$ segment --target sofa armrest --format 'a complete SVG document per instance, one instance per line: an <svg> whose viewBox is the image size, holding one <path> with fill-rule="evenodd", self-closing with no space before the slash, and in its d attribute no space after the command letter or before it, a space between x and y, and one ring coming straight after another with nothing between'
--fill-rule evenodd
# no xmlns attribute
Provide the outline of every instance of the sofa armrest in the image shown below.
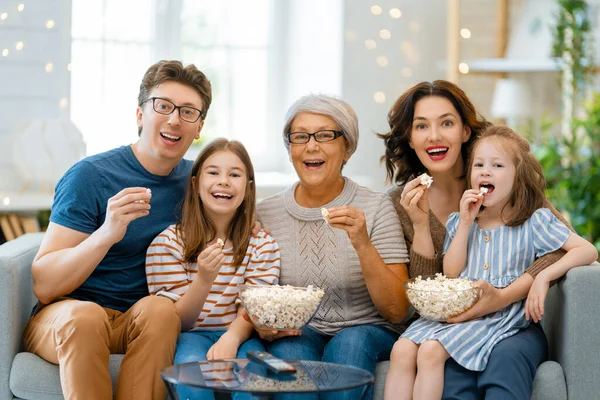
<svg viewBox="0 0 600 400"><path fill-rule="evenodd" d="M595 353L600 347L600 336L597 332L600 328L600 313L596 312L600 301L600 264L595 263L591 265L571 269L561 281L551 289L548 295L543 323L549 346L550 359L558 362L563 368L567 385L568 399L587 399L596 398L600 390L600 380L596 379L600 367L600 360Z"/></svg>
<svg viewBox="0 0 600 400"><path fill-rule="evenodd" d="M41 243L43 233L36 233L21 236L0 246L0 315L2 319L0 326L0 399L13 398L9 386L10 371L13 359L22 346L22 334L36 300L33 294L31 272L31 265Z"/></svg>

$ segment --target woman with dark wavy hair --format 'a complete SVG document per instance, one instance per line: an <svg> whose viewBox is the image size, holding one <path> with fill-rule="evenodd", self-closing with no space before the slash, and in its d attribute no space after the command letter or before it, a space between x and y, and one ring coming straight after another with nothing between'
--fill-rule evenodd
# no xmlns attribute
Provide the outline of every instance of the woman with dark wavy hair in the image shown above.
<svg viewBox="0 0 600 400"><path fill-rule="evenodd" d="M433 82L422 82L407 90L394 104L388 115L390 131L379 136L384 140L386 151L382 159L386 166L388 179L398 186L389 192L403 227L410 260L409 277L442 273L442 250L446 231L445 224L450 214L459 210L460 199L467 187L466 175L468 155L475 137L491 124L477 114L475 107L464 92L450 81L437 80ZM525 399L531 396L533 381L537 367L548 356L545 336L539 324L535 323L513 336L502 341L492 350L487 368L480 372L467 370L451 359L446 362L443 399ZM505 288L499 289L486 282L482 282L483 296L471 309L448 322L462 322L487 315L525 298L537 274L563 256L565 252L558 250L534 261L522 276ZM430 186L421 183L421 176L424 172L434 178ZM402 358L403 354L392 350L392 360ZM546 205L564 222L562 218L551 205ZM539 322L539 315L531 315L534 322Z"/></svg>

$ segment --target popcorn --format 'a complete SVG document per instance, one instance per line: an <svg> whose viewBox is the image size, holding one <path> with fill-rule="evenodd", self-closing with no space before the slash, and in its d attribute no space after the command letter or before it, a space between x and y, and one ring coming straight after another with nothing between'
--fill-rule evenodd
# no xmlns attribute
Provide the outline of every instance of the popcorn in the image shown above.
<svg viewBox="0 0 600 400"><path fill-rule="evenodd" d="M224 246L224 242L221 238L217 238L217 239L216 243L220 245L222 249Z"/></svg>
<svg viewBox="0 0 600 400"><path fill-rule="evenodd" d="M489 191L487 187L482 186L481 185L480 190L478 194L478 196L480 199L483 195L488 193Z"/></svg>
<svg viewBox="0 0 600 400"><path fill-rule="evenodd" d="M427 188L429 188L433 182L433 178L426 173L422 173L424 174L420 175L420 184L423 185L427 186Z"/></svg>
<svg viewBox="0 0 600 400"><path fill-rule="evenodd" d="M326 223L329 224L329 213L327 209L325 208L321 208L321 214Z"/></svg>
<svg viewBox="0 0 600 400"><path fill-rule="evenodd" d="M150 201L141 200L138 200L134 201L134 203L147 203ZM146 188L146 193L151 196L152 193L150 188Z"/></svg>
<svg viewBox="0 0 600 400"><path fill-rule="evenodd" d="M298 288L290 286L252 286L244 285L240 295L242 303L257 329L278 330L299 330L306 325L317 309L324 295L324 291L311 285L306 288Z"/></svg>
<svg viewBox="0 0 600 400"><path fill-rule="evenodd" d="M278 380L260 376L258 375L251 375L244 382L242 387L247 390L271 392L291 391L296 390L302 390L306 391L311 390L316 390L317 388L311 376L300 367L294 375L295 379L291 380Z"/></svg>
<svg viewBox="0 0 600 400"><path fill-rule="evenodd" d="M409 300L422 317L437 321L446 321L447 319L458 315L469 309L479 298L479 290L471 285L471 281L467 278L449 278L439 273L433 278L429 277L425 280L420 276L406 283L406 293Z"/></svg>

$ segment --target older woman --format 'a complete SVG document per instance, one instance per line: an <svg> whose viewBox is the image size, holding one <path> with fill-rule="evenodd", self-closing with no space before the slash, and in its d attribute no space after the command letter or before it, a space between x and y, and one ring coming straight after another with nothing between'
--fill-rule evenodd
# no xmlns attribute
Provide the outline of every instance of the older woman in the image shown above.
<svg viewBox="0 0 600 400"><path fill-rule="evenodd" d="M462 90L450 82L440 80L419 83L404 93L395 103L388 115L391 132L381 136L386 144L385 162L389 178L399 186L390 192L404 229L406 240L410 248L410 276L427 275L442 272L442 247L446 232L445 223L450 213L458 211L461 197L466 188L466 164L472 141L479 132L490 124L478 116L472 103ZM481 372L467 370L451 359L446 363L443 399L526 399L531 397L533 381L537 367L546 358L547 346L545 335L537 323L500 342L491 353L487 368ZM483 297L474 307L450 322L459 322L490 314L526 297L536 275L564 255L561 250L539 258L527 269L525 273L506 288L498 289L483 281ZM425 172L433 177L433 182L429 188L421 184L419 175ZM404 357L394 349L391 359ZM562 221L566 222L552 207L548 205ZM539 316L533 316L536 323Z"/></svg>
<svg viewBox="0 0 600 400"><path fill-rule="evenodd" d="M406 264L409 260L401 226L389 196L360 186L342 174L342 169L356 149L358 138L358 121L353 109L345 101L324 95L310 95L301 98L292 105L286 114L283 139L299 181L285 191L261 202L257 208L259 220L279 243L281 254L280 284L300 286L314 285L323 288L326 294L319 310L301 336L283 337L270 343L269 351L279 357L309 360L318 360L355 366L374 372L379 356L388 354L403 328L402 324L409 306L402 286L408 275ZM328 209L328 221L322 215L322 208ZM285 334L279 333L275 339Z"/></svg>

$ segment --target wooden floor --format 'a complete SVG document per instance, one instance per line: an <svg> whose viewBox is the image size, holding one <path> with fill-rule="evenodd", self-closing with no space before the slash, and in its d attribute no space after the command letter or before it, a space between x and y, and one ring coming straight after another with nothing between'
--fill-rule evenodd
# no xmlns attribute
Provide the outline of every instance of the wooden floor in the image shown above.
<svg viewBox="0 0 600 400"><path fill-rule="evenodd" d="M36 217L31 215L13 214L0 214L0 243L3 243L7 241L12 240L26 233L40 232L40 226Z"/></svg>

